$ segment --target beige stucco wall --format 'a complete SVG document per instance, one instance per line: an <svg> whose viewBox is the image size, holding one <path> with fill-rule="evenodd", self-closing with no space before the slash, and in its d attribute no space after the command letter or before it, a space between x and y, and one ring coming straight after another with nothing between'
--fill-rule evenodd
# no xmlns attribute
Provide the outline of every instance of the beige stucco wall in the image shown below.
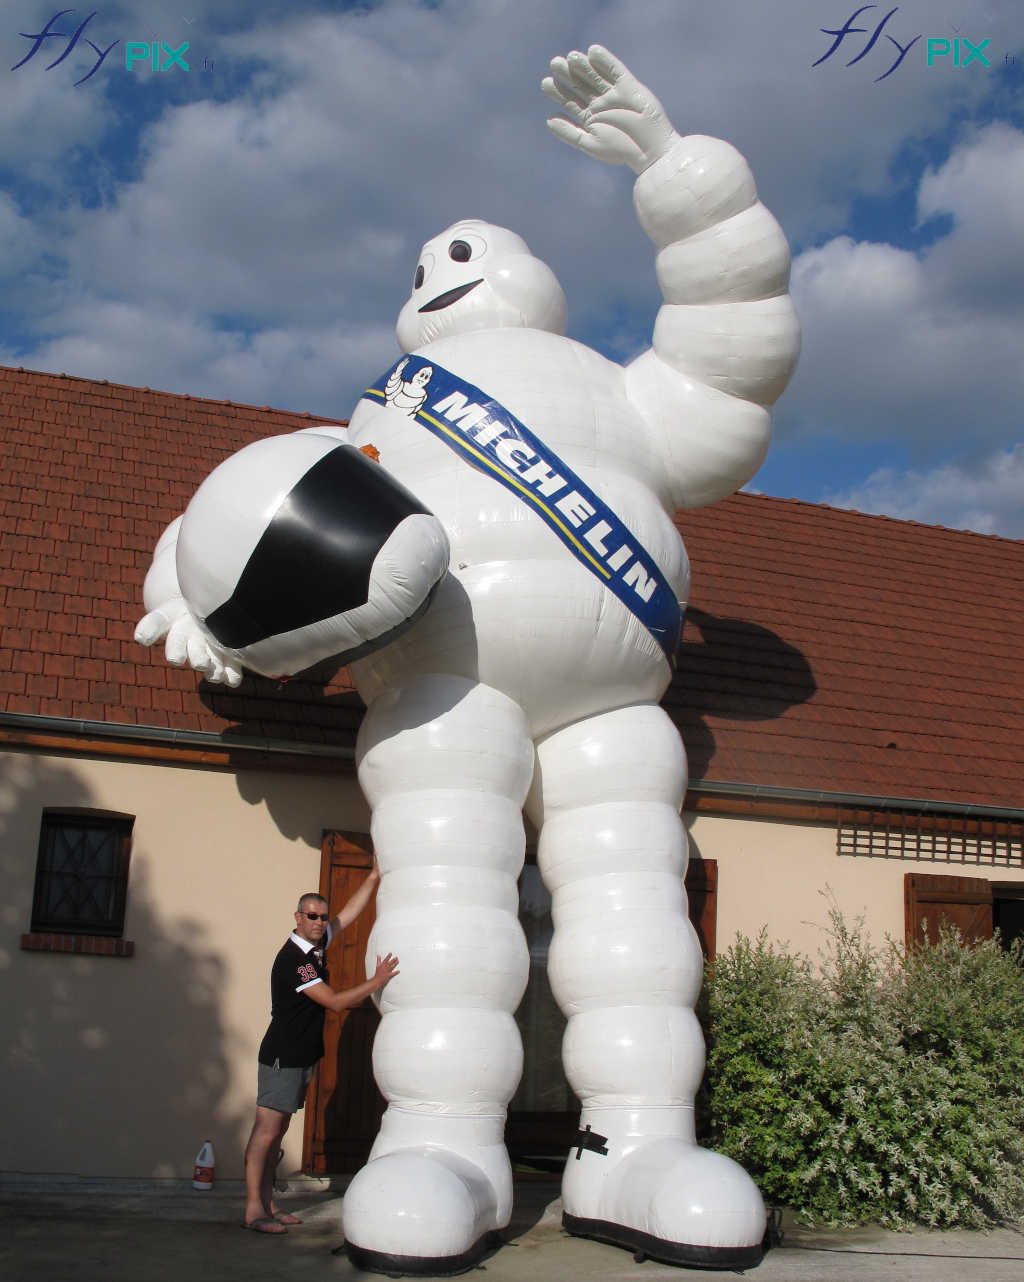
<svg viewBox="0 0 1024 1282"><path fill-rule="evenodd" d="M856 857L836 854L836 824L792 823L773 820L687 814L691 851L718 862L717 951L722 952L740 934L753 939L765 928L770 939L816 960L822 948L833 903L851 924L862 916L868 938L880 947L888 936L902 943L904 936L904 875L911 872L981 878L999 882L1024 882L1024 870L918 860Z"/></svg>
<svg viewBox="0 0 1024 1282"><path fill-rule="evenodd" d="M256 1052L269 1016L269 965L291 925L296 896L318 885L321 833L326 827L367 831L369 816L353 774L210 770L23 752L0 755L0 1007L5 1035L0 1056L6 1108L0 1171L146 1178L187 1176L202 1139L214 1139L219 1178L238 1178L254 1104ZM815 957L833 899L850 921L861 915L874 942L903 935L903 876L909 870L1024 882L1022 870L837 856L835 826L703 815L686 817L694 851L718 862L717 939L719 952L741 933L753 938L765 927L773 940ZM29 929L41 810L58 806L95 807L136 815L125 936L136 942L132 960L22 952L19 937ZM302 1149L301 1115L286 1139L285 1171L299 1169Z"/></svg>
<svg viewBox="0 0 1024 1282"><path fill-rule="evenodd" d="M215 1140L218 1176L237 1178L254 1106L257 1048L269 1018L269 966L292 925L297 895L318 886L321 833L326 828L367 831L369 816L353 775L217 770L11 752L0 757L0 990L2 994L5 1121L0 1170L143 1178L189 1176L197 1149L206 1138ZM41 810L56 806L96 807L135 814L125 938L136 941L133 959L76 957L22 951L19 937L29 929ZM301 1114L287 1137L285 1169L298 1169L301 1159Z"/></svg>

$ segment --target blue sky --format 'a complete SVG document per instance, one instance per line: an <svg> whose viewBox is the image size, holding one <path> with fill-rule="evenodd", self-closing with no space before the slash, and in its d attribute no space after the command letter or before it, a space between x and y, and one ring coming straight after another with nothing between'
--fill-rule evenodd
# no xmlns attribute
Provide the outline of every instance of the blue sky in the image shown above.
<svg viewBox="0 0 1024 1282"><path fill-rule="evenodd" d="M797 376L777 406L775 444L752 489L1022 539L1024 531L1024 20L1019 0L919 0L862 7L852 0L390 0L367 4L191 0L87 5L61 16L56 0L7 0L0 18L0 363L340 417L395 356L394 321L408 291L420 244L460 216L478 216L516 229L559 276L569 298L571 335L622 361L646 347L659 300L651 248L631 211L631 175L565 148L544 127L551 105L538 89L551 57L598 41L612 49L660 96L678 130L724 136L742 149L793 247L793 290L805 336ZM139 58L126 68L126 48L156 42L164 71ZM55 35L24 60L47 23Z"/></svg>

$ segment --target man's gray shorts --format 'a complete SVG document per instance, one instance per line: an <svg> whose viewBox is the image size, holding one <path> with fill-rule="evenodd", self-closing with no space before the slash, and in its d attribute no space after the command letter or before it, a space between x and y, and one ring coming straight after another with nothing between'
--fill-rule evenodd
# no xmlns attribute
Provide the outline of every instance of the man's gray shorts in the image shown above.
<svg viewBox="0 0 1024 1282"><path fill-rule="evenodd" d="M258 1084L257 1105L285 1113L292 1114L303 1108L308 1085L313 1075L314 1068L281 1067L276 1060L274 1066L258 1064Z"/></svg>

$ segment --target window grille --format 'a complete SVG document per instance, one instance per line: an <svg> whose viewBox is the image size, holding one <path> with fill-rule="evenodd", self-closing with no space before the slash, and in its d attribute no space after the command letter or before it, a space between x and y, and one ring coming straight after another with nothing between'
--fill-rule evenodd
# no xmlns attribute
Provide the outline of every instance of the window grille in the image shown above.
<svg viewBox="0 0 1024 1282"><path fill-rule="evenodd" d="M1024 823L962 816L889 811L851 811L840 816L836 849L839 855L924 861L952 864L1017 868L1024 867Z"/></svg>
<svg viewBox="0 0 1024 1282"><path fill-rule="evenodd" d="M32 913L32 932L119 936L123 934L133 817L92 811L64 812L43 811Z"/></svg>

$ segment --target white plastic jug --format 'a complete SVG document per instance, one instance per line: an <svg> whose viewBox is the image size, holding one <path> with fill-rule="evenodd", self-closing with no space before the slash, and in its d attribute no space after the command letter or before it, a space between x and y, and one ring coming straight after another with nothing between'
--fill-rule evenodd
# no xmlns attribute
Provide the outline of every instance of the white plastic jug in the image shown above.
<svg viewBox="0 0 1024 1282"><path fill-rule="evenodd" d="M212 1142L208 1140L203 1142L195 1160L194 1171L192 1183L193 1188L202 1191L208 1191L213 1187L215 1164L215 1156Z"/></svg>

